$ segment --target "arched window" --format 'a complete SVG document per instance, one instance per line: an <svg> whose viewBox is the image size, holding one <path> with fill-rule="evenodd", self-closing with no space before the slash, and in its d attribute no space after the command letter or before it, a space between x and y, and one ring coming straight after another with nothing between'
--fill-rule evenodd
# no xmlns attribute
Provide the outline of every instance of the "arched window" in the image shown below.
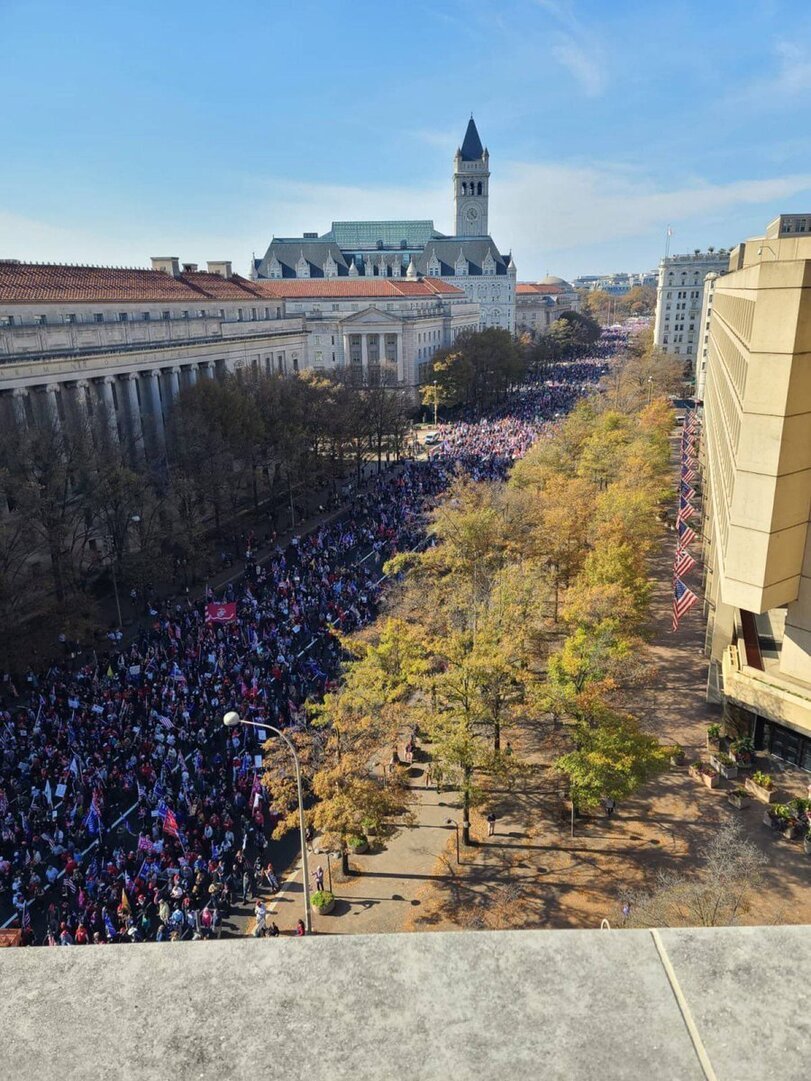
<svg viewBox="0 0 811 1081"><path fill-rule="evenodd" d="M463 181L461 185L461 193L464 197L467 193L467 186L466 182Z"/></svg>
<svg viewBox="0 0 811 1081"><path fill-rule="evenodd" d="M478 189L477 193L478 195L482 195L482 181L478 182Z"/></svg>

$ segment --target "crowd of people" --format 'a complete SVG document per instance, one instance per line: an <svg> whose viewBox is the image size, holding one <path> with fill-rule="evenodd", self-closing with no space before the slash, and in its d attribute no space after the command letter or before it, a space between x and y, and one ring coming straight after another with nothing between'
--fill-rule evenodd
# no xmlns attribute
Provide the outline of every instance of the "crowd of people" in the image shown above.
<svg viewBox="0 0 811 1081"><path fill-rule="evenodd" d="M216 934L237 900L260 902L259 889L279 887L266 842L276 817L260 781L265 733L249 727L224 728L221 717L230 709L255 722L285 728L305 723L304 702L322 695L339 675L342 649L332 629L348 633L374 617L382 582L381 563L393 553L424 543L426 514L460 466L479 479L500 478L554 417L568 409L585 386L597 381L603 365L596 361L558 366L545 383L524 388L486 418L442 426L442 443L428 461L407 462L393 475L377 477L334 521L276 547L262 564L249 547L244 575L219 596L151 606L148 623L126 645L116 634L106 655L56 661L43 675L29 673L21 696L9 680L0 691L0 906L27 943L56 945L206 938Z"/></svg>

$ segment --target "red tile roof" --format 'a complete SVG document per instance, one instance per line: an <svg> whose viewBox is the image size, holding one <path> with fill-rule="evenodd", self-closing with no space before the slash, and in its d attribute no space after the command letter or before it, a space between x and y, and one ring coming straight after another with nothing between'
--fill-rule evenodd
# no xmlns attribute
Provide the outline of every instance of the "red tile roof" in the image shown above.
<svg viewBox="0 0 811 1081"><path fill-rule="evenodd" d="M563 286L537 283L516 283L516 295L555 295L564 292Z"/></svg>
<svg viewBox="0 0 811 1081"><path fill-rule="evenodd" d="M438 296L458 297L464 295L464 291L439 279L427 277L416 281L401 279L375 278L350 278L343 277L327 279L265 279L252 283L262 295L271 298L292 299L347 298L353 297L370 298L397 298L409 296L425 297Z"/></svg>
<svg viewBox="0 0 811 1081"><path fill-rule="evenodd" d="M0 260L0 303L142 302L175 301L199 302L203 299L249 300L263 296L250 281L235 275L228 279L205 272L191 272L175 278L163 272L150 269L134 269L25 263Z"/></svg>

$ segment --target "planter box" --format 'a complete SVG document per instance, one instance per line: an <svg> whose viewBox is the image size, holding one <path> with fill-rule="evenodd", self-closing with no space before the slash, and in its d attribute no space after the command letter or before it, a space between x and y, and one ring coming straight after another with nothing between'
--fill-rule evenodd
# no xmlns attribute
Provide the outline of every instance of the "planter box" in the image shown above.
<svg viewBox="0 0 811 1081"><path fill-rule="evenodd" d="M335 906L335 897L322 906L313 906L313 909L317 914L324 915L331 913Z"/></svg>
<svg viewBox="0 0 811 1081"><path fill-rule="evenodd" d="M350 854L356 855L368 852L369 844L368 840L364 840L363 844L357 845L349 845L349 850Z"/></svg>
<svg viewBox="0 0 811 1081"><path fill-rule="evenodd" d="M711 789L717 788L720 782L720 779L717 773L704 773L692 766L689 772L692 777L702 783L707 787Z"/></svg>
<svg viewBox="0 0 811 1081"><path fill-rule="evenodd" d="M731 750L730 755L735 761L737 767L742 770L754 768L754 756L749 752L737 753Z"/></svg>
<svg viewBox="0 0 811 1081"><path fill-rule="evenodd" d="M749 797L732 792L727 795L728 803L737 809L742 810L746 805Z"/></svg>
<svg viewBox="0 0 811 1081"><path fill-rule="evenodd" d="M707 734L706 741L707 749L716 751L720 750L721 737L712 737Z"/></svg>
<svg viewBox="0 0 811 1081"><path fill-rule="evenodd" d="M757 784L748 776L744 781L744 786L747 791L762 803L769 804L772 800L774 796L774 790L764 788Z"/></svg>
<svg viewBox="0 0 811 1081"><path fill-rule="evenodd" d="M737 766L733 764L725 764L716 756L710 756L710 764L720 775L726 779L736 779L738 771Z"/></svg>
<svg viewBox="0 0 811 1081"><path fill-rule="evenodd" d="M779 825L779 820L772 815L768 810L764 810L762 818L763 824L772 829L778 829Z"/></svg>
<svg viewBox="0 0 811 1081"><path fill-rule="evenodd" d="M783 837L788 840L795 840L799 838L802 832L802 826L798 823L787 826L781 830Z"/></svg>

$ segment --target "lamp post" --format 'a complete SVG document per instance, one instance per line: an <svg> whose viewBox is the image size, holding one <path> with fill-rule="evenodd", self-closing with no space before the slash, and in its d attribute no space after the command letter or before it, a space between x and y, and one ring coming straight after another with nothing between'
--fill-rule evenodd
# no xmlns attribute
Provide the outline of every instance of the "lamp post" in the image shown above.
<svg viewBox="0 0 811 1081"><path fill-rule="evenodd" d="M457 864L461 865L460 853L459 830L459 825L455 820L448 818L446 821L446 825L454 827L456 835L456 854Z"/></svg>
<svg viewBox="0 0 811 1081"><path fill-rule="evenodd" d="M116 573L116 563L117 559L115 551L111 563L111 575L118 620L118 628L122 628L122 617ZM136 524L140 523L142 518L137 514L129 515L125 531L125 543L126 541L126 535L130 522Z"/></svg>
<svg viewBox="0 0 811 1081"><path fill-rule="evenodd" d="M283 740L290 752L293 758L295 769L297 788L303 879L304 909L304 917L305 929L308 934L312 932L312 923L309 888L309 875L307 853L306 832L299 758L292 742L283 731L271 725L264 723L260 724L241 718L235 711L230 711L223 716L223 724L228 728L244 725L271 731Z"/></svg>

